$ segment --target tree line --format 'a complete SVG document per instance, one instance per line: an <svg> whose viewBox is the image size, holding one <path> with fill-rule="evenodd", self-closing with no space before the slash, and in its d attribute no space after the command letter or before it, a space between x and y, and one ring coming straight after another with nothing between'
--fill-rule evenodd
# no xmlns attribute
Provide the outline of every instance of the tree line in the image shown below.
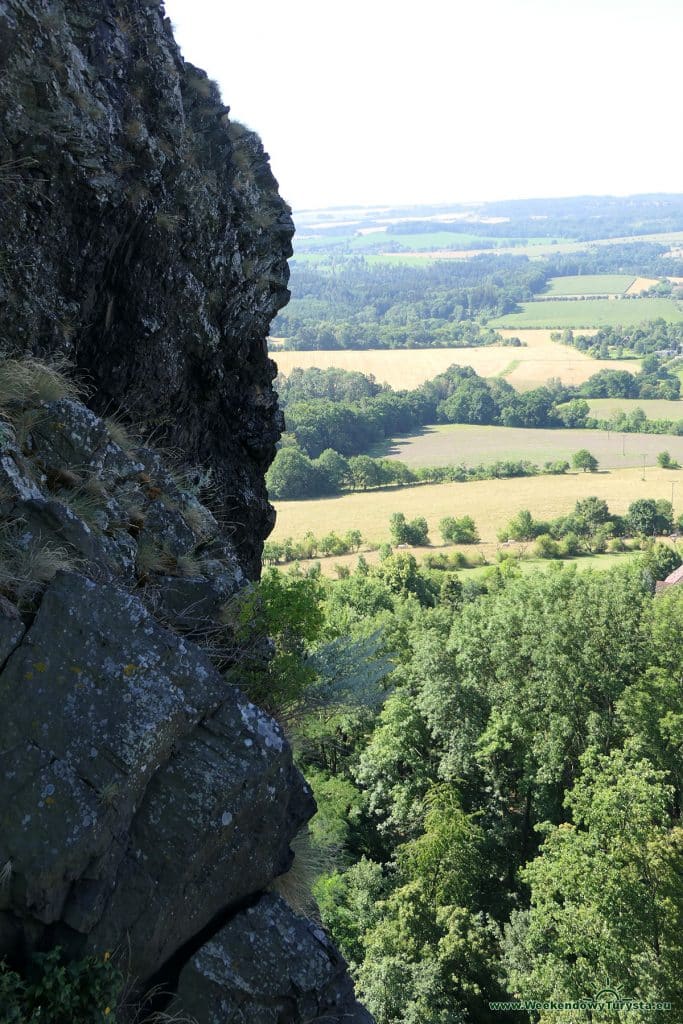
<svg viewBox="0 0 683 1024"><path fill-rule="evenodd" d="M472 368L455 365L413 390L397 392L385 385L380 388L371 376L366 378L364 395L358 381L366 375L339 370L299 370L292 388L281 384L287 432L309 457L314 458L327 448L333 448L346 456L365 451L377 442L401 433L411 433L425 425L437 423L457 423L537 428L558 427L602 427L602 421L590 415L586 398L613 398L680 397L680 378L666 368L656 356L647 356L643 372L635 374L622 370L602 369L578 387L568 386L555 379L540 387L520 394L503 379L480 377ZM679 432L678 421L672 421L671 433Z"/></svg>
<svg viewBox="0 0 683 1024"><path fill-rule="evenodd" d="M473 480L505 479L543 474L560 475L569 471L570 463L561 459L546 462L542 467L528 460L497 460L493 463L468 466L461 464L411 468L401 461L360 455L346 458L333 449L326 449L315 459L310 458L296 446L281 447L266 475L266 480L269 496L275 500L294 500L337 495L349 491L365 491L376 488L406 486L431 483L465 482ZM594 465L585 466L582 461L576 468L597 469L597 459Z"/></svg>
<svg viewBox="0 0 683 1024"><path fill-rule="evenodd" d="M602 246L594 246L583 252L567 254L559 253L548 256L544 261L549 277L560 276L611 274L629 274L652 277L683 276L683 257L670 255L670 245L656 242L633 241Z"/></svg>
<svg viewBox="0 0 683 1024"><path fill-rule="evenodd" d="M544 558L561 558L627 550L623 539L632 538L639 542L683 529L683 514L675 521L673 507L669 500L645 498L633 500L624 516L611 513L605 500L594 496L577 500L573 512L548 521L536 519L528 509L519 510L497 534L498 542L522 544L534 541L533 556ZM352 529L341 535L333 530L320 537L308 530L299 541L289 537L279 541L266 541L262 561L267 565L356 553L363 547L365 551L380 550L380 558L392 553L392 547L431 545L427 520L422 515L408 521L404 513L394 511L389 518L389 540L381 543L366 539L359 529ZM438 530L444 544L474 545L480 542L479 531L472 517L466 514L461 516L447 515L438 522ZM452 554L429 557L428 567L453 570L465 565L458 557L453 563ZM515 549L511 556L519 557L520 551ZM501 558L508 557L508 552L499 552Z"/></svg>
<svg viewBox="0 0 683 1024"><path fill-rule="evenodd" d="M552 339L574 347L598 359L619 359L632 355L650 357L642 362L642 372L651 376L662 370L664 375L659 379L665 380L669 375L662 365L662 360L675 358L683 354L683 324L671 324L661 319L644 323L636 327L602 327L593 335L584 335L569 329L551 334ZM640 393L629 397L670 397L666 394L655 394ZM671 397L680 397L678 393Z"/></svg>

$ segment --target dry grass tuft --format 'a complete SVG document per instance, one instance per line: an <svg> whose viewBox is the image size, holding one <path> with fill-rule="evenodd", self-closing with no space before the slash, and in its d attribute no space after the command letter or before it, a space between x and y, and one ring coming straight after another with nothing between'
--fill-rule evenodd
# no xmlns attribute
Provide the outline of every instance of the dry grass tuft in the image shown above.
<svg viewBox="0 0 683 1024"><path fill-rule="evenodd" d="M167 1003L173 998L173 993L166 987L160 984L150 988L140 996L135 980L129 977L120 1000L119 1007L119 1016L129 1024L198 1024L196 1018L187 1016L183 1011L163 1010L157 1010L153 1008L156 1003Z"/></svg>
<svg viewBox="0 0 683 1024"><path fill-rule="evenodd" d="M72 490L59 490L55 495L58 501L67 507L81 520L91 527L100 527L102 523L102 517L106 512L106 496L102 491L98 491L93 483L87 485L79 486Z"/></svg>
<svg viewBox="0 0 683 1024"><path fill-rule="evenodd" d="M24 405L28 404L53 401L64 398L77 399L82 393L82 389L66 374L74 368L65 360L57 360L49 364L31 358L19 360L15 359L7 359L0 362L0 409L6 409L17 404Z"/></svg>
<svg viewBox="0 0 683 1024"><path fill-rule="evenodd" d="M137 566L140 573L146 574L151 573L167 575L176 575L178 570L178 559L166 549L148 540L144 540L138 544L137 555Z"/></svg>
<svg viewBox="0 0 683 1024"><path fill-rule="evenodd" d="M185 222L185 218L178 214L174 214L162 211L157 213L155 216L155 221L158 226L164 230L173 233Z"/></svg>
<svg viewBox="0 0 683 1024"><path fill-rule="evenodd" d="M195 72L196 73L188 73L185 80L188 87L195 94L205 99L212 97L214 90L218 88L212 80L205 76Z"/></svg>
<svg viewBox="0 0 683 1024"><path fill-rule="evenodd" d="M39 538L22 536L22 523L15 523L10 526L6 525L0 528L0 591L14 601L21 607L30 607L37 596L59 571L73 571L80 566L81 560L70 552L67 548Z"/></svg>
<svg viewBox="0 0 683 1024"><path fill-rule="evenodd" d="M275 879L271 884L270 890L279 894L296 913L317 919L319 915L318 907L313 894L313 887L320 875L333 870L336 865L332 850L319 847L314 843L308 830L304 828L294 839L291 844L294 855L294 860L289 871Z"/></svg>
<svg viewBox="0 0 683 1024"><path fill-rule="evenodd" d="M103 421L109 434L111 441L123 450L128 456L132 455L140 445L141 441L132 434L129 427L117 416L104 417Z"/></svg>
<svg viewBox="0 0 683 1024"><path fill-rule="evenodd" d="M229 120L227 127L227 132L230 139L234 144L243 139L253 133L242 123L236 120Z"/></svg>
<svg viewBox="0 0 683 1024"><path fill-rule="evenodd" d="M216 532L215 520L209 511L198 505L188 505L181 509L184 520L201 543L210 539Z"/></svg>
<svg viewBox="0 0 683 1024"><path fill-rule="evenodd" d="M107 494L107 486L103 480L93 473L85 478L81 485L84 492L95 497L99 497L104 502L106 502Z"/></svg>
<svg viewBox="0 0 683 1024"><path fill-rule="evenodd" d="M13 864L11 859L8 859L0 870L0 893L4 893L9 886L13 872Z"/></svg>
<svg viewBox="0 0 683 1024"><path fill-rule="evenodd" d="M192 578L193 577L204 576L206 572L205 562L204 558L195 552L193 552L183 555L177 557L177 571L179 575Z"/></svg>

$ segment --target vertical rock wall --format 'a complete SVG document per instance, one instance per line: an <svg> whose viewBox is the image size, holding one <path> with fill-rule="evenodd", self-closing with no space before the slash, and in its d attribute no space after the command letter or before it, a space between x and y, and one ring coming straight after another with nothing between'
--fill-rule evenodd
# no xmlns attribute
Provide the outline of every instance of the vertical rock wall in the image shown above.
<svg viewBox="0 0 683 1024"><path fill-rule="evenodd" d="M94 388L91 403L97 412L122 410L146 431L209 468L247 574L257 575L261 544L274 522L262 482L282 426L271 384L275 369L267 355L266 338L272 316L288 300L287 282L293 225L259 139L233 120L207 75L182 60L159 0L0 0L0 314L3 346L12 353L64 354L86 373Z"/></svg>
<svg viewBox="0 0 683 1024"><path fill-rule="evenodd" d="M293 225L258 137L235 122L206 74L181 60L160 0L0 0L0 376L5 372L0 424L0 812L0 953L19 964L29 951L60 945L73 956L112 949L135 993L157 982L177 990L174 1006L203 1024L366 1023L341 959L325 935L264 890L291 864L290 840L315 809L280 728L224 679L210 653L217 642L235 677L237 639L223 613L251 577L258 576L261 546L274 520L263 481L281 427L265 340L271 319L286 300ZM148 446L128 441L100 416L121 411L143 432L211 472L216 518ZM90 387L89 409L63 381L35 387L36 366L20 372L7 356L67 357Z"/></svg>

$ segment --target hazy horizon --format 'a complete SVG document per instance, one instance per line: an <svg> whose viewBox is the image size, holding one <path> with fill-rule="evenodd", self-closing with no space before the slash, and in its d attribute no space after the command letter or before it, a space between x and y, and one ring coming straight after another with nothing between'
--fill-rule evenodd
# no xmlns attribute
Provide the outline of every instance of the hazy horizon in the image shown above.
<svg viewBox="0 0 683 1024"><path fill-rule="evenodd" d="M265 0L257 8L220 8L214 0L167 0L166 7L184 56L217 80L233 116L261 134L285 198L297 209L446 204L565 196L679 193L683 143L675 121L683 6L676 0L515 0L492 0L487 6L445 8L435 0L425 0L418 11L404 0L347 1L343 8L322 8L311 0L296 0L287 7Z"/></svg>
<svg viewBox="0 0 683 1024"><path fill-rule="evenodd" d="M379 202L362 203L358 202L342 203L334 203L322 205L297 205L292 208L297 212L304 213L326 211L332 212L337 211L343 212L356 210L373 211L416 209L446 209L450 207L470 206L474 207L487 205L493 203L503 203L524 202L536 200L547 200L552 201L596 198L615 199L625 199L650 196L683 196L683 188L675 191L639 192L615 192L533 195L512 196L506 195L492 198L446 199L442 201L410 200L395 203Z"/></svg>

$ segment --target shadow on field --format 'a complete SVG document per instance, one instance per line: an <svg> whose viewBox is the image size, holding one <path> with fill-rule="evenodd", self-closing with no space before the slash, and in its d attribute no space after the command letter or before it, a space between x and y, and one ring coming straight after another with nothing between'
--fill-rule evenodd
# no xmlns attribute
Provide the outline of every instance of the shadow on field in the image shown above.
<svg viewBox="0 0 683 1024"><path fill-rule="evenodd" d="M403 442L412 440L418 437L423 437L436 432L434 425L427 425L408 432L393 435L393 436L375 444L364 453L374 458L388 458L396 455L400 453L399 445Z"/></svg>

